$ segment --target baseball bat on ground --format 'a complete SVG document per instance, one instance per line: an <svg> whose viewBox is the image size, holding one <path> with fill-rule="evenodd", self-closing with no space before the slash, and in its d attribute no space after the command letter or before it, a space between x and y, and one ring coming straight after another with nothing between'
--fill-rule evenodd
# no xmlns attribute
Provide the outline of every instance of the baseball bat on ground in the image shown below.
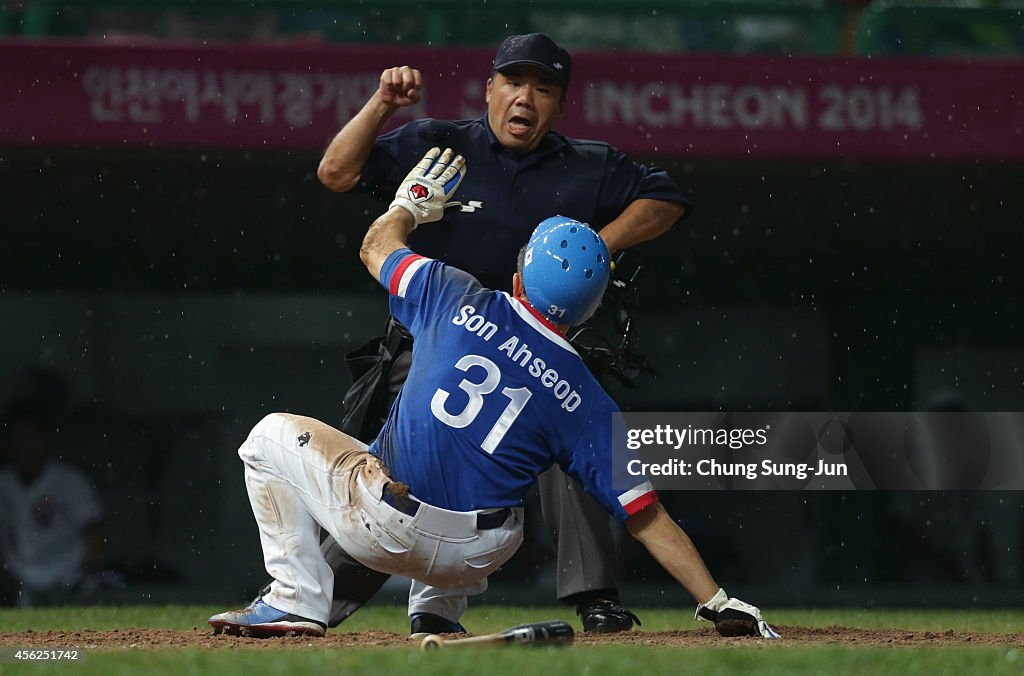
<svg viewBox="0 0 1024 676"><path fill-rule="evenodd" d="M535 645L568 645L574 642L574 630L567 622L556 620L520 625L496 633L460 639L445 639L436 635L429 635L423 638L420 645L421 651L433 650L448 647L524 644Z"/></svg>

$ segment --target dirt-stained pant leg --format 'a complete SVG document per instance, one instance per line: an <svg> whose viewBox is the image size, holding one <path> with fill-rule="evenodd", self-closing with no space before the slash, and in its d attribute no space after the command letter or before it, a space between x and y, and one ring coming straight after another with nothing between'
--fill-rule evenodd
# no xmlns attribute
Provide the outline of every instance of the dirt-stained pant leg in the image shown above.
<svg viewBox="0 0 1024 676"><path fill-rule="evenodd" d="M274 580L263 600L275 608L320 622L328 621L335 576L319 550L319 527L325 528L352 559L375 570L404 575L436 587L469 589L481 582L515 553L522 541L522 509L508 510L500 526L480 528L478 513L456 512L419 504L414 516L393 507L384 495L391 478L378 459L368 453L365 444L313 418L284 413L272 413L258 423L238 451L244 463L247 489L260 532L266 568Z"/></svg>
<svg viewBox="0 0 1024 676"><path fill-rule="evenodd" d="M257 465L243 457L246 462L245 473L246 488L259 529L266 570L273 578L262 597L275 608L321 622L326 620L329 608L325 601L327 590L333 586L333 575L330 568L318 553L320 527L305 508L296 490L288 481L258 470Z"/></svg>
<svg viewBox="0 0 1024 676"><path fill-rule="evenodd" d="M274 580L262 598L273 607L321 622L328 620L330 605L329 591L334 588L334 574L320 552L320 524L337 522L341 507L350 503L348 482L354 467L369 457L365 445L316 420L288 414L276 413L267 416L256 425L238 450L245 467L246 487L259 530L266 569Z"/></svg>
<svg viewBox="0 0 1024 676"><path fill-rule="evenodd" d="M391 406L406 380L411 364L411 335L396 321L389 316L385 329L386 335L380 340L374 352L371 342L347 356L355 381L345 396L346 415L342 422L341 431L368 444L374 439L382 427ZM344 551L328 534L321 545L321 551L327 563L335 573L335 581L329 626L336 627L376 594L391 576L362 566Z"/></svg>

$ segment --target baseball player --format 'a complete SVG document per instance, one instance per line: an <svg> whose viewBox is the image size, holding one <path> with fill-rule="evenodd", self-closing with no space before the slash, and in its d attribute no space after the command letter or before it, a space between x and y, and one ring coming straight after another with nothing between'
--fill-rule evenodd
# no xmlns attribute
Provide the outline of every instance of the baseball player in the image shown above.
<svg viewBox="0 0 1024 676"><path fill-rule="evenodd" d="M662 234L690 208L687 199L664 171L635 163L608 144L567 138L551 130L565 108L572 67L570 55L543 33L508 37L498 48L486 86L487 114L479 120L417 120L381 136L383 126L399 108L419 102L424 79L418 70L403 65L383 71L379 89L328 146L317 173L324 184L335 191L362 190L390 199L408 171L431 146L458 148L474 169L461 190L464 205L448 214L445 228L423 228L411 234L410 241L416 250L471 273L488 288L509 291L517 253L536 223L557 212L597 226L610 251L617 251ZM557 546L557 596L575 606L586 631L620 631L632 628L636 616L620 604L608 514L556 467L541 477L539 484L543 516ZM353 370L356 382L344 399L347 413L340 429L369 443L376 436L394 399L406 378L413 339L398 321L389 320L386 337L353 360L367 370ZM335 605L330 626L340 622L383 584L387 576L361 577L361 572L344 567L346 559L327 539L325 553L336 573ZM464 631L459 622L466 600L437 593L410 600L411 631L443 632Z"/></svg>
<svg viewBox="0 0 1024 676"><path fill-rule="evenodd" d="M712 621L721 634L777 637L756 607L728 597L712 578L692 543L661 506L649 481L620 491L612 487L611 424L616 409L564 336L566 329L587 319L598 306L609 276L608 251L600 237L585 224L563 217L548 218L537 227L520 257L510 293L485 289L472 275L410 251L405 242L418 225L437 221L465 174L465 159L434 147L407 176L390 207L367 231L359 255L370 273L389 291L391 312L415 335L416 348L407 380L378 438L369 446L312 418L273 413L256 425L240 449L250 501L258 523L266 568L274 580L268 593L245 609L215 615L208 620L215 631L262 637L289 634L324 635L330 611L333 573L319 549L319 530L323 526L349 558L375 571L410 576L421 589L455 589L470 595L485 589L487 576L513 555L522 540L522 500L540 473L557 462L636 537L680 584L699 601L696 617Z"/></svg>

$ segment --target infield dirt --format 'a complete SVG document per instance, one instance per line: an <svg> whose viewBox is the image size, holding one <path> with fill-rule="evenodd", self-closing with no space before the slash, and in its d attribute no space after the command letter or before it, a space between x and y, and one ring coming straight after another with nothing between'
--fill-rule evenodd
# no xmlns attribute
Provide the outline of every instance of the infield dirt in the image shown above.
<svg viewBox="0 0 1024 676"><path fill-rule="evenodd" d="M106 651L133 649L189 648L239 650L380 647L416 649L419 643L406 635L386 631L330 632L325 638L294 637L256 639L212 634L210 629L198 626L188 631L153 629L46 631L33 631L0 633L0 647L64 649L73 648ZM810 628L795 626L775 627L783 637L780 641L763 641L751 638L722 639L710 628L668 632L651 632L637 631L619 634L577 634L575 643L583 645L638 645L660 647L718 647L743 645L810 646L820 644L839 644L847 646L892 647L989 646L1024 647L1024 633L985 633L948 630L944 632L852 628L837 626Z"/></svg>

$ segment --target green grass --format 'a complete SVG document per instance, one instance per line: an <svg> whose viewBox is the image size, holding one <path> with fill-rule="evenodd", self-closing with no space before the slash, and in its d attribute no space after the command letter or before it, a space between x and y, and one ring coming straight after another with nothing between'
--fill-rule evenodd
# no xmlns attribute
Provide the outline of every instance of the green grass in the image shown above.
<svg viewBox="0 0 1024 676"><path fill-rule="evenodd" d="M497 648L422 653L401 649L311 650L307 652L226 651L161 651L91 654L80 664L13 666L24 671L84 674L213 674L220 676L279 674L355 674L428 676L454 674L481 676L580 674L638 676L644 674L757 674L785 676L791 674L922 674L928 676L974 674L1020 674L1024 659L1024 651L1009 651L989 648L957 649L804 648L777 650L769 648L715 648L678 650L620 646L563 649Z"/></svg>
<svg viewBox="0 0 1024 676"><path fill-rule="evenodd" d="M447 651L426 654L402 648L312 649L307 651L175 650L88 652L85 661L75 664L0 664L0 673L129 674L148 673L215 674L219 676L278 674L407 674L415 676L466 674L481 676L511 676L571 674L593 674L599 676L655 674L919 674L1024 674L1024 650L993 647L940 647L865 648L853 646L783 647L754 643L749 646L681 649L615 645L579 647L567 650L518 648ZM764 614L776 625L828 626L833 624L867 628L901 628L920 631L1024 632L1024 611L1004 610L769 610ZM194 606L161 607L85 607L0 610L0 632L89 629L106 630L144 627L183 630L205 627L205 617L226 608ZM469 610L464 621L474 632L487 632L538 619L575 619L568 608L481 607ZM362 610L343 626L348 632L371 629L405 632L408 625L402 608L373 605ZM691 610L646 610L642 610L643 630L658 631L695 628Z"/></svg>

